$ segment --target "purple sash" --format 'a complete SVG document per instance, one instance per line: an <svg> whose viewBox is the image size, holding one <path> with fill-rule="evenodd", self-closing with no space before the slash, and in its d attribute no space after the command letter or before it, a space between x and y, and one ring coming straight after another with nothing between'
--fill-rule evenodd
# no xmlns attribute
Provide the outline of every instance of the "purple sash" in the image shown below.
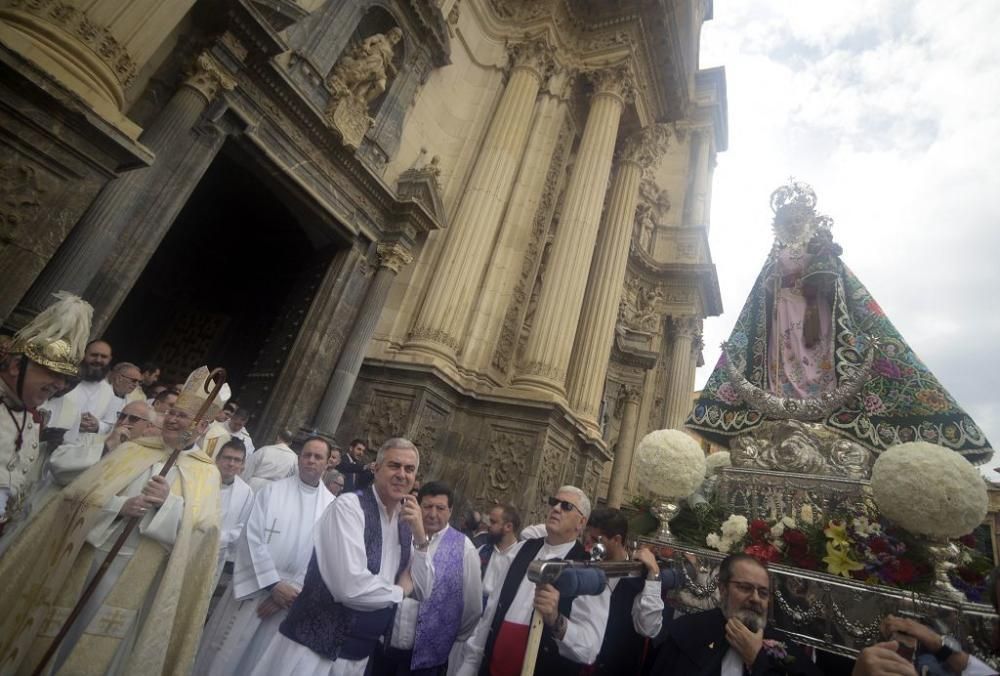
<svg viewBox="0 0 1000 676"><path fill-rule="evenodd" d="M444 664L448 659L451 648L458 634L464 607L464 551L466 536L452 528L447 528L436 550L433 561L434 569L434 580L430 597L421 602L418 609L411 666L412 670L428 668Z"/></svg>

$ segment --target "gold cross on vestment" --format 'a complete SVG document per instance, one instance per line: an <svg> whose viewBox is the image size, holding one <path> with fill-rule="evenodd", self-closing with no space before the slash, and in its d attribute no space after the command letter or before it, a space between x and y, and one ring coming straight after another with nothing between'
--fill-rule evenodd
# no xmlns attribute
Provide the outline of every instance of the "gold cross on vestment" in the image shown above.
<svg viewBox="0 0 1000 676"><path fill-rule="evenodd" d="M102 634L113 635L113 631L124 628L127 617L127 613L121 609L115 609L107 613L107 614L102 620L100 625Z"/></svg>
<svg viewBox="0 0 1000 676"><path fill-rule="evenodd" d="M282 533L276 529L277 521L275 518L271 527L265 529L265 533L267 533L267 537L266 544L270 544L273 535Z"/></svg>

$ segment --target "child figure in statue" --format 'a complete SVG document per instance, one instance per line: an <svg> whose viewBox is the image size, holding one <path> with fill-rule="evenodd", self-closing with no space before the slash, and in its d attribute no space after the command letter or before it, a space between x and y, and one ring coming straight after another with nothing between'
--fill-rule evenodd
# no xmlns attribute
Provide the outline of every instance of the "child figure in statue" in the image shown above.
<svg viewBox="0 0 1000 676"><path fill-rule="evenodd" d="M815 213L816 195L808 184L792 181L771 195L775 243L716 366L685 424L717 443L726 444L736 438L768 437L775 444L785 437L776 422L797 419L833 440L848 439L874 454L899 443L922 440L949 447L977 465L988 460L993 452L984 434L909 347L862 284L841 260L842 249L832 241L831 218ZM734 453L734 465L742 454Z"/></svg>

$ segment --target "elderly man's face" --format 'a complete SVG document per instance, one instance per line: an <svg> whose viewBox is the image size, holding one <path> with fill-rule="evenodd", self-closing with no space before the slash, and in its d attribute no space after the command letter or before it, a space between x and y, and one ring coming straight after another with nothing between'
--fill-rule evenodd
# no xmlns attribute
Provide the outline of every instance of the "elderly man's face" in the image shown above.
<svg viewBox="0 0 1000 676"><path fill-rule="evenodd" d="M114 391L117 396L122 397L127 395L134 391L142 380L141 374L137 367L125 367L117 370L112 376L111 383Z"/></svg>
<svg viewBox="0 0 1000 676"><path fill-rule="evenodd" d="M194 414L174 406L165 415L162 427L162 437L166 446L173 448L185 448L189 443L203 434L209 422L204 420L195 426ZM190 436L186 435L190 430Z"/></svg>
<svg viewBox="0 0 1000 676"><path fill-rule="evenodd" d="M752 631L756 631L766 626L770 593L769 578L763 567L755 563L747 561L738 561L733 565L731 579L725 584L720 586L720 606L725 618L737 618Z"/></svg>
<svg viewBox="0 0 1000 676"><path fill-rule="evenodd" d="M558 492L555 497L559 502L554 506L550 507L546 523L546 531L549 536L564 542L576 538L582 531L586 520L579 505L579 496L569 492ZM570 509L565 509L562 503L568 503Z"/></svg>
<svg viewBox="0 0 1000 676"><path fill-rule="evenodd" d="M336 496L340 494L344 489L345 484L343 475L339 475L326 481L326 486L329 492Z"/></svg>
<svg viewBox="0 0 1000 676"><path fill-rule="evenodd" d="M133 439L148 436L155 436L158 431L155 418L155 413L146 402L130 402L118 414L114 429L129 429L128 438Z"/></svg>
<svg viewBox="0 0 1000 676"><path fill-rule="evenodd" d="M327 446L322 440L313 440L306 443L300 451L298 462L299 476L302 481L310 485L318 485L323 474L327 468L329 451Z"/></svg>
<svg viewBox="0 0 1000 676"><path fill-rule="evenodd" d="M34 409L43 404L51 397L67 386L67 377L27 360L25 375L20 396L24 405L30 409ZM16 392L17 384L20 375L22 364L21 358L15 356L8 359L8 365L1 376L12 392Z"/></svg>
<svg viewBox="0 0 1000 676"><path fill-rule="evenodd" d="M452 509L448 502L448 495L425 495L420 502L424 527L427 535L432 535L442 530L447 526L452 514Z"/></svg>

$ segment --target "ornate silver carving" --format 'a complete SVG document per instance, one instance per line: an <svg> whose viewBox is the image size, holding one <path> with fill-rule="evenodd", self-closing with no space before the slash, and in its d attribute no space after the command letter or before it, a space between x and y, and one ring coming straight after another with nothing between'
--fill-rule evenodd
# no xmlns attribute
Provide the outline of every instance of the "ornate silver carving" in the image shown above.
<svg viewBox="0 0 1000 676"><path fill-rule="evenodd" d="M846 476L853 478L868 478L874 460L872 452L859 444L836 434L820 424L791 420L787 421L766 421L751 432L737 436L730 446L734 466L782 471Z"/></svg>
<svg viewBox="0 0 1000 676"><path fill-rule="evenodd" d="M870 491L867 480L789 472L774 473L750 468L726 467L720 470L721 477L718 487L718 494L730 513L742 514L749 519L788 516L797 519L801 518L803 506L808 505L813 514L813 519L819 520L834 512L852 509L871 500Z"/></svg>
<svg viewBox="0 0 1000 676"><path fill-rule="evenodd" d="M776 189L771 195L770 203L774 216L772 227L777 241L784 245L801 247L806 245L819 230L829 230L834 222L830 217L816 213L815 208L817 197L812 187L807 184L790 178L788 183Z"/></svg>
<svg viewBox="0 0 1000 676"><path fill-rule="evenodd" d="M852 372L842 377L834 390L813 398L801 399L780 396L751 384L739 369L729 350L728 342L723 342L721 346L726 358L725 369L727 376L740 398L754 409L771 418L810 421L825 418L858 394L869 378L878 347L877 338L869 341L861 364L855 367Z"/></svg>

